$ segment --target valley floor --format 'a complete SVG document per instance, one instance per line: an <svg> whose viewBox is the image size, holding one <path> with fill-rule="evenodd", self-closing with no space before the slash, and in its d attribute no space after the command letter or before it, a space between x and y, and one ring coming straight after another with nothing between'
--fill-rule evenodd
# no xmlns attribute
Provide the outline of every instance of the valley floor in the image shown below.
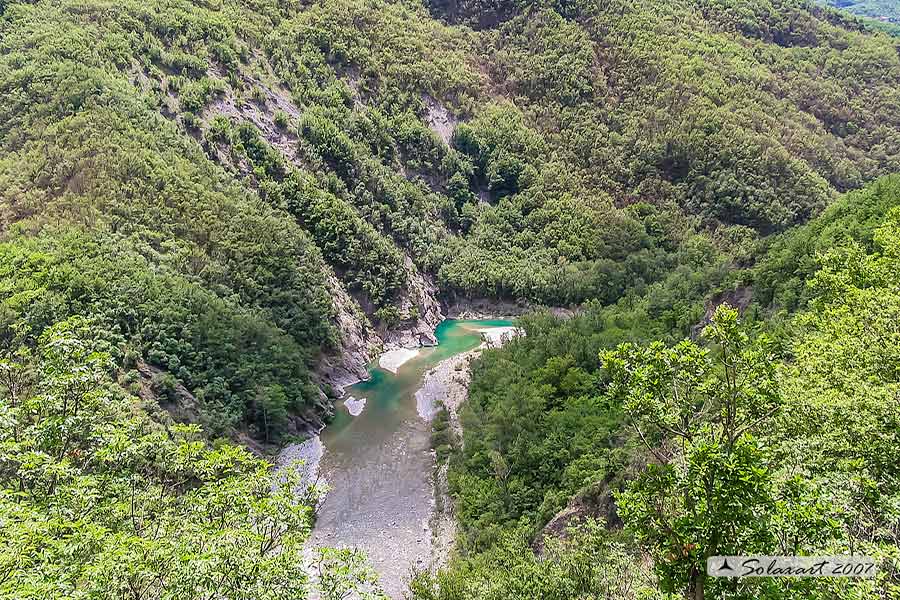
<svg viewBox="0 0 900 600"><path fill-rule="evenodd" d="M396 378L398 386L410 386L406 402L402 389L388 388L405 405L383 412L385 400L373 395L354 418L378 419L379 423L354 428L354 421L346 421L345 406L336 407L341 417L334 426L313 439L283 450L279 462L283 467L288 457L299 457L315 463L303 465L304 470L332 491L319 506L316 525L309 541L310 547L354 547L363 550L377 573L383 590L392 598L403 598L411 577L416 571L436 569L447 564L455 540L456 528L447 482L447 464L437 465L431 441L431 421L443 405L447 408L455 438L460 439L459 409L466 398L470 376L469 365L485 348L498 346L520 332L512 326L478 328L483 341L478 347L446 358L427 371L420 371L413 363ZM357 408L358 400L353 397L353 406ZM391 372L397 375L399 364Z"/></svg>

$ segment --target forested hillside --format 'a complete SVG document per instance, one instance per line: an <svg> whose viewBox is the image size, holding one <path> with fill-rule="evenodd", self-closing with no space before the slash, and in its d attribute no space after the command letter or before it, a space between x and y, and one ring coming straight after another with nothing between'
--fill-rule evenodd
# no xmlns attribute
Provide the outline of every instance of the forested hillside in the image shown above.
<svg viewBox="0 0 900 600"><path fill-rule="evenodd" d="M878 577L858 584L840 580L706 580L706 598L894 598L900 591L900 425L897 398L900 382L900 295L900 177L891 177L842 198L820 217L756 251L756 265L739 276L759 294L740 320L735 310L721 306L699 340L679 340L690 332L653 313L651 298L659 295L690 302L675 285L677 274L643 298L627 298L612 306L588 305L582 314L565 321L543 313L520 320L527 333L504 349L487 351L475 369L469 401L463 412L464 436L451 463L451 482L464 535L465 556L435 578L423 575L414 586L417 599L570 598L609 589L609 598L657 597L661 590L696 598L707 556L737 554L864 554L878 558ZM547 561L537 563L529 546L542 548ZM644 551L653 558L652 569L637 559ZM590 526L589 518L610 526L610 532ZM572 527L562 543L554 538Z"/></svg>
<svg viewBox="0 0 900 600"><path fill-rule="evenodd" d="M702 261L711 272L738 246L801 222L823 209L838 193L900 168L900 65L895 40L859 31L855 24L798 3L617 2L551 7L446 6L380 2L277 3L91 2L7 3L3 17L2 211L6 241L7 323L19 325L14 343L32 343L45 328L73 313L100 318L122 356L130 352L185 385L219 429L250 422L267 438L288 413L318 402L307 372L319 357L401 327L430 331L436 317L436 297L479 296L562 305L595 299L608 304L684 265ZM230 347L248 350L243 365L229 365ZM484 24L496 25L476 31L446 23ZM200 313L208 318L187 320L178 315Z"/></svg>
<svg viewBox="0 0 900 600"><path fill-rule="evenodd" d="M870 1L866 0L857 1L853 0L816 0L824 6L832 7L836 10L843 10L856 16L862 20L866 26L874 30L881 30L895 36L900 36L900 5L890 0L883 1L875 0Z"/></svg>
<svg viewBox="0 0 900 600"><path fill-rule="evenodd" d="M884 21L896 23L900 23L900 7L897 3L890 0L824 0L823 4L847 11L853 14Z"/></svg>
<svg viewBox="0 0 900 600"><path fill-rule="evenodd" d="M760 480L759 513L816 535L791 549L838 552L856 543L883 558L896 550L896 307L897 181L887 175L900 172L900 41L844 14L801 0L594 0L564 1L396 0L0 0L0 430L3 532L0 591L11 597L45 597L53 580L61 597L75 597L90 580L101 597L192 597L187 576L159 582L151 574L218 518L235 524L218 547L263 548L234 570L249 597L296 597L278 562L294 556L309 523L306 508L262 542L252 524L283 511L265 468L218 438L271 445L318 428L331 412L332 388L356 379L383 345L428 342L446 304L474 299L571 308L578 315L564 323L541 311L521 319L528 336L476 365L464 441L450 469L463 530L462 559L417 592L438 597L491 597L479 581L502 564L524 560L539 580L550 567L577 574L585 556L629 556L637 542L659 567L633 574L642 585L682 589L707 546L700 544L670 570L664 568L671 543L649 535L646 497L685 483L681 463L667 466L666 481L639 476L650 459L629 428L634 381L615 377L615 364L639 367L665 344L698 335L723 299L743 309L744 326L725 310L704 360L714 372L724 344L773 357L779 412L736 451ZM596 529L547 550L559 560L536 563L526 545L574 495L611 497L618 490L631 538ZM841 510L822 523L798 522L799 504L830 501ZM184 519L198 504L218 506L201 525ZM885 577L860 590L896 591ZM848 430L874 445L858 446L841 437ZM69 531L79 540L75 554L65 554ZM827 475L823 465L837 456L839 475ZM103 568L114 564L137 565L133 574ZM157 566L142 571L133 551ZM605 357L623 341L640 344ZM251 504L222 508L239 495ZM771 542L746 529L759 548ZM697 358L701 347L674 347ZM198 565L182 557L183 575Z"/></svg>

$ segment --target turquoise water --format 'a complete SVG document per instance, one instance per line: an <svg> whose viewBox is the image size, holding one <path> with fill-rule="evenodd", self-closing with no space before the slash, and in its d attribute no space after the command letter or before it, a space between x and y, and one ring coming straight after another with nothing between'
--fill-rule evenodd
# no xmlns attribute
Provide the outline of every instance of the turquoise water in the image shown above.
<svg viewBox="0 0 900 600"><path fill-rule="evenodd" d="M508 320L446 320L436 330L438 346L422 349L418 355L400 367L396 375L372 365L369 380L347 388L346 395L367 400L360 416L352 417L342 403L337 403L335 420L320 434L325 450L319 470L331 489L319 509L312 540L315 545L357 547L366 552L391 597L402 598L402 582L413 567L426 567L431 553L431 536L428 526L433 511L433 490L431 479L434 465L430 445L430 424L420 417L416 408L415 392L422 386L423 374L443 360L478 347L482 340L479 328L511 326Z"/></svg>
<svg viewBox="0 0 900 600"><path fill-rule="evenodd" d="M351 451L343 441L351 443L370 443L372 439L394 430L403 420L416 414L414 395L421 385L424 373L442 361L455 355L478 347L482 340L479 328L512 326L512 321L499 319L489 320L455 320L449 319L440 323L434 332L439 345L420 349L420 354L402 365L396 375L378 367L376 361L369 369L370 379L351 386L346 390L345 397L366 398L367 402L361 415L354 417L342 406L337 407L335 418L323 433L322 438L329 450Z"/></svg>

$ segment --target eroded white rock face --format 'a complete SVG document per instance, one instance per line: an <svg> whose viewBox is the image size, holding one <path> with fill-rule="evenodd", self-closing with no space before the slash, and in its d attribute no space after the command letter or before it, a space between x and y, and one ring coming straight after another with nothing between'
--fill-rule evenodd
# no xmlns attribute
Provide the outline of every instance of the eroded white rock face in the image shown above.
<svg viewBox="0 0 900 600"><path fill-rule="evenodd" d="M456 118L450 114L446 107L430 98L426 98L426 103L428 110L426 120L430 128L441 138L443 142L449 146L455 129L457 124Z"/></svg>
<svg viewBox="0 0 900 600"><path fill-rule="evenodd" d="M379 359L379 367L395 374L403 364L416 357L419 353L419 349L397 348L399 349L390 350L381 355Z"/></svg>

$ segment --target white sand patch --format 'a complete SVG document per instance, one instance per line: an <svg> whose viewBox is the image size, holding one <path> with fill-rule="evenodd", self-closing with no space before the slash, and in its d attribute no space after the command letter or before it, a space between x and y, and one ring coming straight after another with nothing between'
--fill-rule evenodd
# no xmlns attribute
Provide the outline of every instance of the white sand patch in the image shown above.
<svg viewBox="0 0 900 600"><path fill-rule="evenodd" d="M422 386L415 394L417 412L422 419L429 421L434 418L439 409L439 402L444 400L447 395L448 388L440 362L438 367L427 373Z"/></svg>
<svg viewBox="0 0 900 600"><path fill-rule="evenodd" d="M419 353L418 349L399 348L383 353L379 359L379 367L395 374L403 364L416 357Z"/></svg>
<svg viewBox="0 0 900 600"><path fill-rule="evenodd" d="M344 405L347 409L350 415L354 416L354 417L358 416L362 413L367 401L366 398L357 399L351 395L344 401Z"/></svg>
<svg viewBox="0 0 900 600"><path fill-rule="evenodd" d="M482 328L478 329L482 336L488 347L500 347L513 338L525 334L522 329L512 326L500 327Z"/></svg>
<svg viewBox="0 0 900 600"><path fill-rule="evenodd" d="M298 497L316 498L319 504L323 500L327 489L327 482L320 476L319 467L325 448L318 435L301 443L288 445L280 451L276 458L276 467L277 471L295 470L300 476L294 491ZM283 474L279 481L283 482L288 478Z"/></svg>

